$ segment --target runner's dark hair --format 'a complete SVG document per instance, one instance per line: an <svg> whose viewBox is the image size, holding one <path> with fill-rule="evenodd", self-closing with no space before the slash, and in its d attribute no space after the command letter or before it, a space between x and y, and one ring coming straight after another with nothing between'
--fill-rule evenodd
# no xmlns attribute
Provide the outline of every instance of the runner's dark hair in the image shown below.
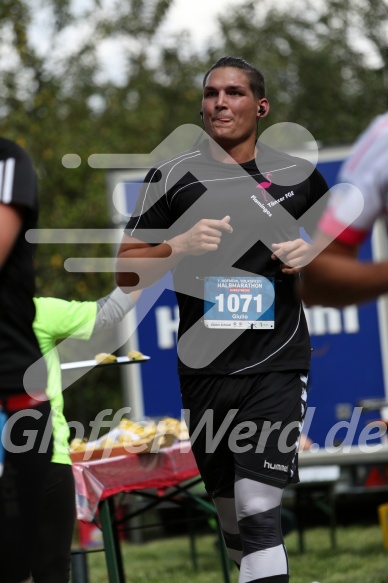
<svg viewBox="0 0 388 583"><path fill-rule="evenodd" d="M241 69L247 74L251 90L256 99L265 98L265 80L263 74L255 67L240 57L224 56L217 60L205 74L203 81L203 86L204 88L209 74L215 69L229 67Z"/></svg>

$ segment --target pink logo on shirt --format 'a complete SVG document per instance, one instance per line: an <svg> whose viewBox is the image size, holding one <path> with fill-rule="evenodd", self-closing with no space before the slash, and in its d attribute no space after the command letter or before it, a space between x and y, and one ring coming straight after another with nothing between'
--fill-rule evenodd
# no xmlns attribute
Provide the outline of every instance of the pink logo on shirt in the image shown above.
<svg viewBox="0 0 388 583"><path fill-rule="evenodd" d="M270 179L271 173L267 173L265 176L267 179L267 181L264 181L260 183L258 183L257 188L259 188L261 189L261 193L266 203L268 202L266 194L266 189L270 187L272 185L272 181Z"/></svg>

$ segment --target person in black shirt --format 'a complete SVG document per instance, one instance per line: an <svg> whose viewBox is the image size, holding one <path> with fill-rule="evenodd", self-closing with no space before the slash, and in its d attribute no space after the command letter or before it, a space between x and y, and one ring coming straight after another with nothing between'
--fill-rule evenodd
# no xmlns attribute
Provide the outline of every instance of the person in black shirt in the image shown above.
<svg viewBox="0 0 388 583"><path fill-rule="evenodd" d="M35 314L33 299L35 289L31 246L27 242L25 236L27 229L35 227L38 214L36 178L29 158L24 150L12 141L0 137L0 380L0 417L3 449L0 470L0 579L5 583L17 583L30 581L30 575L33 543L37 531L44 483L51 457L50 405L46 398L47 370L32 327ZM31 366L31 372L24 377Z"/></svg>
<svg viewBox="0 0 388 583"><path fill-rule="evenodd" d="M305 213L316 207L328 188L322 176L306 161L275 150L256 141L257 122L269 112L262 73L240 58L222 57L205 75L201 111L206 137L199 146L181 154L151 170L146 178L133 215L129 221L118 254L115 281L126 291L149 286L171 269L180 312L178 339L178 366L183 404L186 411L193 451L207 490L217 508L229 555L240 568L240 583L257 582L285 583L289 581L288 563L280 526L280 509L283 490L288 483L298 481L297 449L306 403L306 387L311 351L307 326L301 303L293 289L309 245L300 235L300 227L310 230L311 225L302 223ZM306 216L314 223L310 211ZM211 424L214 440L208 430Z"/></svg>

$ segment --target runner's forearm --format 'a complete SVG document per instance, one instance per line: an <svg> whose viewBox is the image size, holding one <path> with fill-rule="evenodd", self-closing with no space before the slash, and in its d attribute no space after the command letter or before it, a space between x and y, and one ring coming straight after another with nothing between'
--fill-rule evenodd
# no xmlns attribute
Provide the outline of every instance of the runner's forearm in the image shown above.
<svg viewBox="0 0 388 583"><path fill-rule="evenodd" d="M374 263L363 263L352 257L339 256L328 253L322 253L302 270L301 296L307 305L315 304L342 307L346 305L369 301L380 295L388 292L388 262Z"/></svg>
<svg viewBox="0 0 388 583"><path fill-rule="evenodd" d="M175 253L172 248L168 243L165 242L156 246L150 246L146 244L140 245L135 244L126 249L124 244L120 249L117 257L116 268L116 284L127 293L131 291L148 287L160 279L180 261L183 255L177 251Z"/></svg>

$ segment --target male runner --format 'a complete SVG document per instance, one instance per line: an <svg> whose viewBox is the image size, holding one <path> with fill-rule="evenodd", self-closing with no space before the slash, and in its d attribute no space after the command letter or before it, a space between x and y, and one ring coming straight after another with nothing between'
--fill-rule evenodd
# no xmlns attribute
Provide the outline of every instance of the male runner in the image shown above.
<svg viewBox="0 0 388 583"><path fill-rule="evenodd" d="M297 479L297 445L305 408L307 373L310 361L310 342L302 306L294 291L295 278L308 245L300 238L298 219L326 193L328 187L321 175L307 162L256 143L257 123L269 110L262 73L241 58L225 57L214 64L204 77L201 115L208 138L196 148L159 165L148 174L133 216L129 221L118 255L116 282L128 291L150 285L168 271L172 271L180 312L178 366L183 404L187 411L193 451L207 490L217 507L229 555L240 568L239 582L284 583L289 581L288 563L280 526L280 506L284 486ZM220 441L215 449L202 422L211 419L214 435L220 429Z"/></svg>

